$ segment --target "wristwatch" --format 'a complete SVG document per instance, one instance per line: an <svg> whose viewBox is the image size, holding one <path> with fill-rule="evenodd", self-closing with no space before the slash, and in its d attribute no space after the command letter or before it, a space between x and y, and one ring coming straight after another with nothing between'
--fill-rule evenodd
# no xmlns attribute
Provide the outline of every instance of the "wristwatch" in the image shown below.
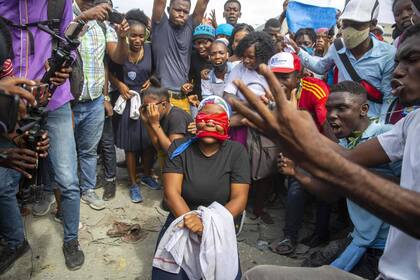
<svg viewBox="0 0 420 280"><path fill-rule="evenodd" d="M110 96L106 95L105 97L104 95L104 101L110 102L111 100Z"/></svg>

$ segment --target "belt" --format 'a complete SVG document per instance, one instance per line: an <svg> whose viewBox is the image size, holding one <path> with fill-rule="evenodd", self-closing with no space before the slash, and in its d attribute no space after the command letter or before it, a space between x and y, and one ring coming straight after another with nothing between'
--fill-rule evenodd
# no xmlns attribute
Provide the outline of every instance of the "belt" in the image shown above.
<svg viewBox="0 0 420 280"><path fill-rule="evenodd" d="M186 99L187 97L183 92L168 90L168 91L170 98L176 99L179 100Z"/></svg>
<svg viewBox="0 0 420 280"><path fill-rule="evenodd" d="M76 102L78 103L84 103L93 102L97 100L103 96L101 94L100 96L94 99L81 99Z"/></svg>

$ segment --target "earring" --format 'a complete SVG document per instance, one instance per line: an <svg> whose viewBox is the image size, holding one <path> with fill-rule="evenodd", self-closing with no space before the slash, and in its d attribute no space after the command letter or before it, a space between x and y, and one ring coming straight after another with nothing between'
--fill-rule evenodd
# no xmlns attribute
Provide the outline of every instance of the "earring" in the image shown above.
<svg viewBox="0 0 420 280"><path fill-rule="evenodd" d="M410 19L412 25L416 25L415 24L413 20L414 15L412 15Z"/></svg>

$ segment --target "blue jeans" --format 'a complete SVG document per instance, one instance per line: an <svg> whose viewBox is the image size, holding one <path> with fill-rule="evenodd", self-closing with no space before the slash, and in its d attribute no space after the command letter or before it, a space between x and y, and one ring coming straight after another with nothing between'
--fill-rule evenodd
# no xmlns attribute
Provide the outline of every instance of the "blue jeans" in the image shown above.
<svg viewBox="0 0 420 280"><path fill-rule="evenodd" d="M25 238L24 233L24 228L16 196L19 188L19 182L21 178L21 174L14 170L0 167L0 235L7 243L8 247L13 248L17 247L22 244ZM6 148L15 147L9 141L1 137L0 138L0 147Z"/></svg>
<svg viewBox="0 0 420 280"><path fill-rule="evenodd" d="M105 116L103 95L102 96L92 101L82 102L77 104L73 108L75 124L75 136L80 168L80 186L82 193L84 193L89 190L93 190L96 186L97 150L98 145L101 138L103 129Z"/></svg>
<svg viewBox="0 0 420 280"><path fill-rule="evenodd" d="M286 206L286 218L284 230L284 235L297 240L298 238L298 233L302 226L303 219L304 213L305 199L307 194L305 190L301 187L300 183L294 178L289 178L288 189L287 201ZM330 207L327 203L321 201L317 201L317 208L316 221L315 234L327 238L329 235L328 227L329 229Z"/></svg>
<svg viewBox="0 0 420 280"><path fill-rule="evenodd" d="M61 196L61 204L63 216L64 230L64 243L78 238L78 230L80 214L80 196L79 183L77 175L77 160L76 147L74 137L72 121L72 114L69 102L56 110L48 113L47 128L50 140L49 157L50 179L59 185Z"/></svg>
<svg viewBox="0 0 420 280"><path fill-rule="evenodd" d="M170 273L154 267L152 269L152 280L187 280L189 279L185 271L181 268L180 272L177 274ZM167 218L167 219L158 236L157 242L155 250L156 251L159 244L166 231L174 220L175 220L175 217L170 213ZM239 255L238 257L238 262L239 264L238 273L235 279L233 280L240 280L242 276L239 258Z"/></svg>

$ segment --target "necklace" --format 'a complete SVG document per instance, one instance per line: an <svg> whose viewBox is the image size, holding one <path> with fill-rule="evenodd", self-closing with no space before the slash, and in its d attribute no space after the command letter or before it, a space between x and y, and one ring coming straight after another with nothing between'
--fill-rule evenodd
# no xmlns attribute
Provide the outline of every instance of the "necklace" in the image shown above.
<svg viewBox="0 0 420 280"><path fill-rule="evenodd" d="M129 58L129 62L133 63L134 64L138 64L138 62L142 60L144 55L144 49L142 46L141 50L140 50L138 55L137 58L134 59L130 56L132 56L132 52L130 52Z"/></svg>

